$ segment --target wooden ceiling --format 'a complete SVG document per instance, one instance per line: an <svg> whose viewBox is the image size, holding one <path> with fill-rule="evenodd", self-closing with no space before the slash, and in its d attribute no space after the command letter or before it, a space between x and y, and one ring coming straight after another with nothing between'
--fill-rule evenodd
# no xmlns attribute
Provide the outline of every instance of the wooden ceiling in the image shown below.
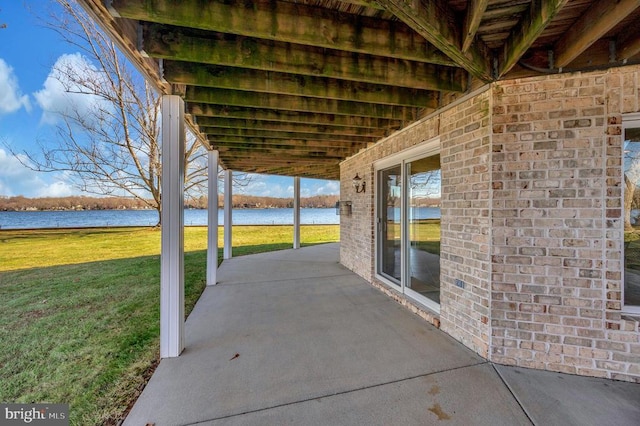
<svg viewBox="0 0 640 426"><path fill-rule="evenodd" d="M340 161L470 91L492 81L543 74L611 67L640 62L640 0L211 0L80 0L81 5L96 19L161 93L181 95L185 99L191 124L209 147L219 150L222 166L240 171L338 180Z"/></svg>

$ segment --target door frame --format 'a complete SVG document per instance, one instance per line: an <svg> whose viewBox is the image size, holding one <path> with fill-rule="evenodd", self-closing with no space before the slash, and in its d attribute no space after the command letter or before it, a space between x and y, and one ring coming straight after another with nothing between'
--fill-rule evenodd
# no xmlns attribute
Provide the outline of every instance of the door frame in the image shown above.
<svg viewBox="0 0 640 426"><path fill-rule="evenodd" d="M409 245L408 208L409 202L408 197L406 164L421 158L439 154L440 150L440 138L437 137L374 162L375 189L374 194L375 251L374 255L375 265L375 277L383 283L425 306L436 313L440 314L440 305L406 286L406 281L409 276ZM381 259L380 241L382 237L380 233L380 210L382 201L379 197L381 185L379 175L380 171L400 165L402 179L401 196L401 233L401 254L400 258L401 266L401 277L399 285L380 273Z"/></svg>
<svg viewBox="0 0 640 426"><path fill-rule="evenodd" d="M625 254L624 235L624 228L623 230L623 241L621 242L622 252L622 260L623 264L622 271L621 294L621 312L627 314L636 315L640 314L640 305L631 305L625 304L625 300L624 291L625 293L626 271L624 265L626 253ZM640 128L640 113L622 114L622 151L622 174L624 175L625 166L624 153L625 130L629 128ZM627 195L624 190L624 184L623 186L623 193L622 202L624 207L624 200Z"/></svg>
<svg viewBox="0 0 640 426"><path fill-rule="evenodd" d="M394 278L382 272L382 239L386 237L382 235L382 225L381 214L383 200L379 197L382 192L382 186L383 182L380 179L381 172L397 166L400 168L400 176L403 176L402 164L397 163L387 164L383 163L381 168L376 167L374 172L375 178L375 192L374 190L375 206L374 220L375 226L375 251L374 255L375 259L375 273L377 278L398 291L402 292L405 271L403 266L405 253L402 245L405 240L402 227L404 220L402 214L404 207L402 206L403 200L404 185L401 177L401 182L400 231L400 282L395 282Z"/></svg>

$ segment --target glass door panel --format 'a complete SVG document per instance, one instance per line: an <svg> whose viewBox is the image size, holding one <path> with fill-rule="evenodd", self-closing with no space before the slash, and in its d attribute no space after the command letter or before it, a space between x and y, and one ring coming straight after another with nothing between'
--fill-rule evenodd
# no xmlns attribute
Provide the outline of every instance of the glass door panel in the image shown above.
<svg viewBox="0 0 640 426"><path fill-rule="evenodd" d="M440 216L439 204L440 196L440 157L436 155L405 163L408 186L407 184L407 279L404 286L436 303L440 304Z"/></svg>
<svg viewBox="0 0 640 426"><path fill-rule="evenodd" d="M624 168L624 224L625 228L624 237L624 287L623 294L624 310L635 313L640 311L640 120L634 120L624 130L624 150L623 154Z"/></svg>
<svg viewBox="0 0 640 426"><path fill-rule="evenodd" d="M401 273L402 269L401 258L401 212L402 186L401 165L378 171L379 193L378 234L378 257L378 273L379 273L399 285L401 280Z"/></svg>

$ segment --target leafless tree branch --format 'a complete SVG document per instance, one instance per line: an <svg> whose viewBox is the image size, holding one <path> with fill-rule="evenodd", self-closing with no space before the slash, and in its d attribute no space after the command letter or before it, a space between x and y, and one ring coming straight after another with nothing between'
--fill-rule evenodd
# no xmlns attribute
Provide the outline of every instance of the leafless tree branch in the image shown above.
<svg viewBox="0 0 640 426"><path fill-rule="evenodd" d="M45 172L65 172L75 186L88 193L104 195L126 195L143 201L150 207L160 212L161 200L160 98L150 85L138 74L112 42L81 9L74 1L56 0L63 10L64 14L48 17L46 26L60 35L65 42L77 48L87 61L79 70L77 64L58 62L52 72L67 94L75 98L84 97L91 102L73 103L68 110L57 111L56 146L39 141L37 154L33 152L12 153L24 165L34 170ZM187 197L203 194L207 181L207 169L206 152L194 137L187 137L185 152L185 186ZM237 174L237 185L246 184L248 180Z"/></svg>

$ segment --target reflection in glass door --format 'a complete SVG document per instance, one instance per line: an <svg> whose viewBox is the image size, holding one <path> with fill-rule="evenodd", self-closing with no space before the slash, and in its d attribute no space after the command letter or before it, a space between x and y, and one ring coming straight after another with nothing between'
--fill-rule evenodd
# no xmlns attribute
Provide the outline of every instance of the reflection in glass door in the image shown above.
<svg viewBox="0 0 640 426"><path fill-rule="evenodd" d="M378 239L379 273L389 279L396 284L400 285L401 277L401 195L402 186L401 167L399 165L391 168L379 171L379 194Z"/></svg>
<svg viewBox="0 0 640 426"><path fill-rule="evenodd" d="M630 119L625 117L624 122L624 146L623 155L624 177L623 181L624 197L624 281L622 300L623 304L623 312L634 314L640 314L640 114L632 114Z"/></svg>
<svg viewBox="0 0 640 426"><path fill-rule="evenodd" d="M434 211L440 197L440 156L436 155L405 163L407 182L407 240L408 244L406 257L407 261L407 279L405 283L405 288L427 298L436 303L440 304L440 233L439 218L435 218Z"/></svg>

